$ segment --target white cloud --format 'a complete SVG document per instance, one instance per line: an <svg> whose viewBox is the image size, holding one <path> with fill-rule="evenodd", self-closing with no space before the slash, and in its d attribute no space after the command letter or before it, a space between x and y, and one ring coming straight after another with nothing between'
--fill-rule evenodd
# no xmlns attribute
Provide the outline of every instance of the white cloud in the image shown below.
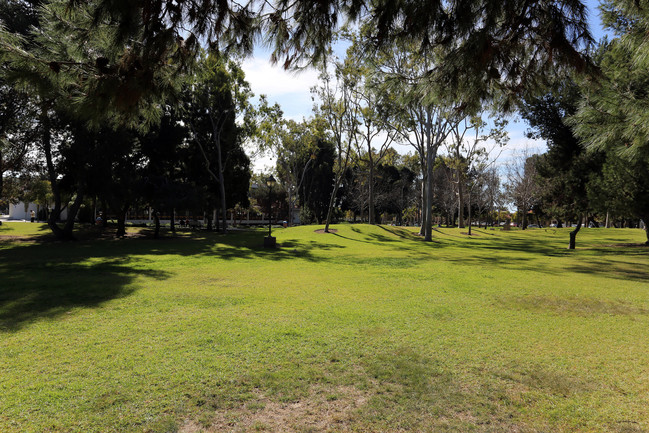
<svg viewBox="0 0 649 433"><path fill-rule="evenodd" d="M258 96L262 94L266 95L270 103L279 103L287 118L298 119L310 116L312 104L310 89L318 83L318 72L312 69L307 69L299 72L287 71L278 65L271 65L270 61L261 57L250 57L243 62L242 67L254 93Z"/></svg>

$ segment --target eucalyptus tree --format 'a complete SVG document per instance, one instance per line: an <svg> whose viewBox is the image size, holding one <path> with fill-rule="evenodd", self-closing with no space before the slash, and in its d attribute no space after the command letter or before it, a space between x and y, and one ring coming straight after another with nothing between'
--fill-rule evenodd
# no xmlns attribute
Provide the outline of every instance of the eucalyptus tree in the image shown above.
<svg viewBox="0 0 649 433"><path fill-rule="evenodd" d="M247 132L252 131L249 100L252 94L243 72L236 62L228 59L220 53L211 51L199 61L199 69L191 86L191 96L186 104L185 119L191 130L190 142L196 146L203 158L206 174L212 178L217 185L222 221L221 231L227 231L227 198L235 198L230 193L235 190L241 193L235 200L245 200L250 177L249 169L250 161L243 149L243 141ZM240 123L236 123L239 116Z"/></svg>
<svg viewBox="0 0 649 433"><path fill-rule="evenodd" d="M346 56L344 72L348 79L356 79L351 87L352 97L349 102L354 106L352 111L357 117L357 127L353 137L356 158L367 166L368 224L375 224L375 170L389 152L397 133L389 124L385 108L389 101L384 100L389 96L379 88L382 77L374 72L372 61L365 56L362 41L358 35L350 35L351 45L346 52Z"/></svg>
<svg viewBox="0 0 649 433"><path fill-rule="evenodd" d="M354 138L358 130L358 112L361 108L360 104L353 103L353 99L358 95L353 91L358 83L350 64L350 60L346 58L344 62L333 62L333 75L326 68L326 63L321 69L320 84L312 89L312 93L318 98L318 102L314 107L315 115L324 119L336 150L336 164L334 172L333 186L329 202L324 231L329 233L329 226L332 220L336 200L338 192L352 155L352 146L354 142Z"/></svg>
<svg viewBox="0 0 649 433"><path fill-rule="evenodd" d="M479 114L475 116L467 117L453 126L450 140L446 142L450 165L455 174L454 184L456 188L458 208L458 227L464 228L464 207L465 203L464 196L465 189L468 194L469 228L469 236L471 233L471 199L474 189L482 184L482 177L487 174L487 169L494 164L502 151L502 147L508 142L508 135L506 129L507 121L503 119L494 119L493 127L489 127Z"/></svg>
<svg viewBox="0 0 649 433"><path fill-rule="evenodd" d="M522 215L522 225L523 231L527 226L527 214L539 197L540 191L537 179L536 162L539 156L530 154L529 149L525 148L522 152L516 155L507 163L506 172L507 181L506 190L508 197L518 208Z"/></svg>
<svg viewBox="0 0 649 433"><path fill-rule="evenodd" d="M312 118L298 122L290 120L285 121L280 136L280 144L277 149L276 169L279 180L283 183L287 192L287 197L289 208L289 217L288 224L292 226L292 211L298 207L298 197L303 208L313 202L312 197L312 191L307 191L308 184L312 185L312 170L320 171L319 166L323 164L319 157L323 149L322 143L327 141L322 119ZM318 213L314 211L314 216ZM327 201L329 198L327 193Z"/></svg>
<svg viewBox="0 0 649 433"><path fill-rule="evenodd" d="M318 167L323 163L319 158L320 152L325 148L324 143L330 141L324 118L317 116L299 121L283 118L283 114L278 104L270 106L263 95L259 106L256 110L257 118L254 140L260 153L272 155L276 160L275 169L278 180L286 190L289 213L288 224L292 226L293 220L292 213L298 206L298 201L302 205L304 216L315 215L319 214L311 208L308 212L304 208L313 204L311 191L307 191L307 184L312 185L312 170L321 171Z"/></svg>
<svg viewBox="0 0 649 433"><path fill-rule="evenodd" d="M382 88L387 102L384 109L388 114L389 121L401 140L411 145L418 155L423 174L422 187L422 203L423 221L421 231L427 241L432 241L433 170L438 151L458 123L466 116L453 101L446 99L438 81L429 73L437 66L435 54L425 52L419 53L415 51L415 46L396 46L379 54L376 59L377 73L383 78L384 84Z"/></svg>

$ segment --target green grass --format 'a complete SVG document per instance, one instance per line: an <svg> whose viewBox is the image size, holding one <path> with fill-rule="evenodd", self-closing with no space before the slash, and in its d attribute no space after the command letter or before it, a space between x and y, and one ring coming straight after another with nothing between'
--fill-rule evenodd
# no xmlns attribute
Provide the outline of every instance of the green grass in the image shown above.
<svg viewBox="0 0 649 433"><path fill-rule="evenodd" d="M0 228L0 432L146 432L295 431L638 432L649 432L649 248L636 246L645 240L643 231L622 229L582 229L575 251L567 251L568 229L515 231L477 230L471 239L456 229L439 229L432 243L426 244L409 229L383 226L339 225L335 234L315 233L313 226L274 230L281 247L274 252L262 249L264 231L245 231L226 235L186 233L164 238L94 239L90 230L75 243L54 243L41 224L5 223Z"/></svg>

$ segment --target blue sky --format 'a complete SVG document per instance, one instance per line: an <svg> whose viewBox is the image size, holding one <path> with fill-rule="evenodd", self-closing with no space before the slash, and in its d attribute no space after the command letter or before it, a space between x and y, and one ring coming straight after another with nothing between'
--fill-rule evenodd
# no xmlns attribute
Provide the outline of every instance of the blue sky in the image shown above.
<svg viewBox="0 0 649 433"><path fill-rule="evenodd" d="M313 103L310 89L317 84L317 72L310 69L297 73L285 71L279 66L274 66L270 64L268 52L262 49L257 49L252 57L245 60L242 65L252 89L256 95L265 94L271 104L275 102L280 104L286 118L297 120L311 116ZM510 141L498 162L505 161L517 152L520 152L527 147L534 153L542 153L545 149L545 142L531 140L525 137L526 123L513 116L508 127ZM599 20L598 0L586 0L586 4L589 10L589 17L592 33L596 40L602 38L605 33ZM253 161L255 170L267 172L271 170L274 165L272 156L267 155ZM401 153L412 152L412 147L395 145L396 150Z"/></svg>

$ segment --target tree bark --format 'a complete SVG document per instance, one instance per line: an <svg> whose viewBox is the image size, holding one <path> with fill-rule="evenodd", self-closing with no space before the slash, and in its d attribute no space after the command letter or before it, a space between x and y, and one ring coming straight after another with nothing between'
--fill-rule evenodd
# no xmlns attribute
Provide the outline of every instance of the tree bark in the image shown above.
<svg viewBox="0 0 649 433"><path fill-rule="evenodd" d="M154 238L157 239L159 238L160 227L160 223L159 212L156 210L154 210L154 221L155 227L154 234Z"/></svg>
<svg viewBox="0 0 649 433"><path fill-rule="evenodd" d="M52 156L51 139L51 134L49 118L46 107L42 106L40 116L40 122L42 130L42 134L41 138L43 150L46 158L46 164L54 201L54 208L50 214L47 222L52 232L58 240L68 240L62 229L58 226L57 221L59 220L61 211L61 195L57 177L55 170Z"/></svg>
<svg viewBox="0 0 649 433"><path fill-rule="evenodd" d="M339 173L336 175L334 187L331 195L328 209L326 222L324 232L329 233L329 226L331 222L333 215L333 208L338 189L348 165L350 154L351 145L351 141L349 141L347 146L345 158L343 166L339 168ZM340 153L341 149L339 147L339 157L343 157Z"/></svg>
<svg viewBox="0 0 649 433"><path fill-rule="evenodd" d="M582 223L582 217L580 217L577 226L574 230L570 232L569 249L575 249L576 245L576 237L581 227Z"/></svg>
<svg viewBox="0 0 649 433"><path fill-rule="evenodd" d="M330 197L330 202L329 202L327 215L325 227L324 232L329 233L329 226L332 219L333 210L336 194L337 196L338 186L340 181L339 176L336 176L335 180L335 184L332 193Z"/></svg>
<svg viewBox="0 0 649 433"><path fill-rule="evenodd" d="M522 228L522 230L526 230L527 226L527 209L525 206L523 209L521 222Z"/></svg>
<svg viewBox="0 0 649 433"><path fill-rule="evenodd" d="M420 226L419 235L424 237L425 232L424 228L424 224L423 222L425 218L425 201L426 179L426 174L424 171L423 178L421 184L420 205L419 203L420 208L418 210L419 212L418 217L418 221Z"/></svg>
<svg viewBox="0 0 649 433"><path fill-rule="evenodd" d="M217 148L217 158L219 166L219 179L220 195L222 214L223 222L222 229L222 233L227 233L227 210L225 193L224 174L224 168L222 164L222 158L220 142Z"/></svg>
<svg viewBox="0 0 649 433"><path fill-rule="evenodd" d="M370 154L369 161L369 177L368 181L369 183L368 188L369 192L368 201L368 224L375 224L375 218L374 211L375 213L374 204L374 164Z"/></svg>
<svg viewBox="0 0 649 433"><path fill-rule="evenodd" d="M471 218L472 220L471 209L471 194L469 191L468 198L468 235L471 236L472 234L472 223Z"/></svg>
<svg viewBox="0 0 649 433"><path fill-rule="evenodd" d="M433 196L432 192L433 170L433 166L435 157L436 149L433 149L433 144L429 142L427 147L426 162L427 160L426 173L427 171L426 180L425 203L424 240L428 242L432 242L432 200Z"/></svg>
<svg viewBox="0 0 649 433"><path fill-rule="evenodd" d="M464 195L462 185L461 176L458 171L458 228L464 228Z"/></svg>
<svg viewBox="0 0 649 433"><path fill-rule="evenodd" d="M76 216L81 205L83 201L84 196L81 187L78 187L77 195L73 203L68 209L68 215L63 230L64 239L69 240L75 240L73 233L73 229Z"/></svg>

